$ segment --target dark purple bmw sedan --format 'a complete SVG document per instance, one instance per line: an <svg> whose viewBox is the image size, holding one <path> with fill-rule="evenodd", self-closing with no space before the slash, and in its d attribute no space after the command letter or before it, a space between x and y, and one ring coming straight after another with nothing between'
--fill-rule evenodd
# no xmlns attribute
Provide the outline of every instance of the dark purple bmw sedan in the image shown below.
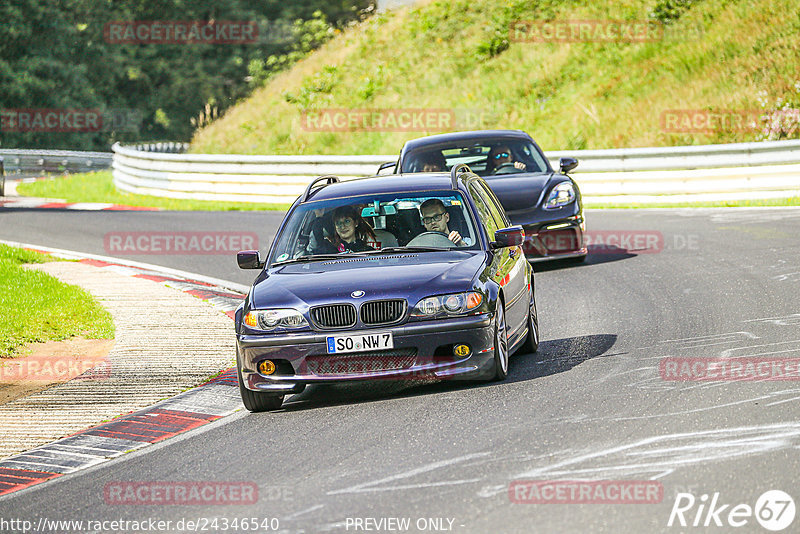
<svg viewBox="0 0 800 534"><path fill-rule="evenodd" d="M307 384L370 379L431 379L502 380L507 376L509 355L518 350L536 351L539 339L532 270L522 250L524 235L522 228L511 224L496 197L484 180L461 164L447 173L422 173L372 177L342 182L331 176L316 178L288 211L264 262L256 250L238 253L239 267L261 270L243 304L236 310L237 363L242 400L250 412L279 409L286 394L300 392Z"/></svg>
<svg viewBox="0 0 800 534"><path fill-rule="evenodd" d="M558 171L554 170L540 148L527 133L517 130L484 130L449 133L429 136L408 141L403 147L397 162L386 162L379 170L390 168L402 173L446 171L459 164L467 164L474 172L483 177L501 202L512 223L523 227L526 235L524 250L530 262L563 259L579 262L586 258L587 250L584 241L585 222L580 191L576 182L566 174L579 164L575 158L564 157L560 159Z"/></svg>

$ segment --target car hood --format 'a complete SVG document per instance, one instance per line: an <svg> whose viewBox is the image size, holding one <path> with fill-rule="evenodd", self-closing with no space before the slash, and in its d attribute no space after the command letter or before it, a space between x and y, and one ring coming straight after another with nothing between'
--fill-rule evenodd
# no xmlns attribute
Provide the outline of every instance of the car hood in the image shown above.
<svg viewBox="0 0 800 534"><path fill-rule="evenodd" d="M507 212L528 209L538 204L543 191L550 183L553 173L521 173L486 178L486 182L496 195Z"/></svg>
<svg viewBox="0 0 800 534"><path fill-rule="evenodd" d="M446 251L343 258L337 260L285 265L270 269L255 283L250 296L250 306L257 309L282 307L301 308L338 302L357 302L388 298L406 298L411 307L420 299L430 295L464 291L469 289L478 272L484 269L487 259L485 251ZM358 298L352 296L353 291L364 291L363 296Z"/></svg>

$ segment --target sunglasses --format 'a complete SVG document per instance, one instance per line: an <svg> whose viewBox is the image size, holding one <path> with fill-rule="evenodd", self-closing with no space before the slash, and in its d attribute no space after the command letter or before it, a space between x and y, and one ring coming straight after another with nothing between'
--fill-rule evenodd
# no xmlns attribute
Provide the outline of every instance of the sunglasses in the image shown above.
<svg viewBox="0 0 800 534"><path fill-rule="evenodd" d="M503 152L495 154L494 154L493 158L496 159L506 158L510 156L511 155L507 152Z"/></svg>

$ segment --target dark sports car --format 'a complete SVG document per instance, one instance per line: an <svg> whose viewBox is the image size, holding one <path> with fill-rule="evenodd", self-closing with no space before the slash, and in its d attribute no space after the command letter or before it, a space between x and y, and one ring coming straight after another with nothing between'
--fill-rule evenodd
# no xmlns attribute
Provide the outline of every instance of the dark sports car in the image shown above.
<svg viewBox="0 0 800 534"><path fill-rule="evenodd" d="M516 350L536 351L539 340L532 271L522 252L523 230L512 225L486 182L463 165L454 167L450 173L415 174L398 181L397 176L382 176L339 182L336 177L322 177L313 181L289 210L263 264L257 251L242 251L236 256L240 267L262 269L242 305L236 311L237 362L240 390L245 407L252 412L279 408L285 394L301 392L306 384L349 380L431 378L435 379L502 380L507 375L509 355Z"/></svg>
<svg viewBox="0 0 800 534"><path fill-rule="evenodd" d="M458 164L467 164L472 171L483 177L498 197L513 224L523 226L526 235L525 254L530 262L567 258L579 261L585 259L587 252L583 237L585 226L580 190L577 185L566 173L575 168L579 162L573 158L561 158L559 172L554 171L540 148L528 134L522 131L500 130L487 130L442 134L411 140L403 146L398 161L382 164L378 172L389 167L399 174L448 170Z"/></svg>

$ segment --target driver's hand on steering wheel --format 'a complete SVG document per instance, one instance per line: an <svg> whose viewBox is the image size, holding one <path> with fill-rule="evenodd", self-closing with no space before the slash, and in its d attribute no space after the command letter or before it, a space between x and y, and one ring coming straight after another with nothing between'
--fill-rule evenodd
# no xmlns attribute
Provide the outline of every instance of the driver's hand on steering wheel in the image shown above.
<svg viewBox="0 0 800 534"><path fill-rule="evenodd" d="M452 230L448 236L448 239L458 246L465 246L466 244L463 239L459 232Z"/></svg>
<svg viewBox="0 0 800 534"><path fill-rule="evenodd" d="M521 170L525 170L526 168L526 164L520 161L515 161L514 163L514 167Z"/></svg>

